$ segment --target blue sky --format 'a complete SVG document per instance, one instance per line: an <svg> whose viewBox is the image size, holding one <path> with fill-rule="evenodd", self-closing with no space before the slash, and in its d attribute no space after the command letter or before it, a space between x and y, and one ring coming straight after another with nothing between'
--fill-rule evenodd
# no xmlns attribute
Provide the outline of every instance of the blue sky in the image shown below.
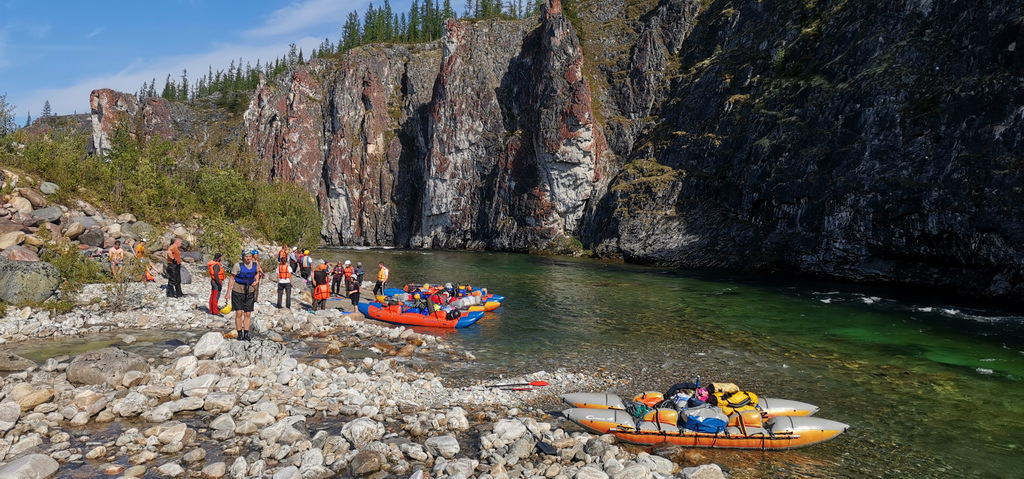
<svg viewBox="0 0 1024 479"><path fill-rule="evenodd" d="M226 70L230 61L241 58L255 65L257 59L271 60L287 53L289 44L296 43L307 53L327 38L336 43L346 16L353 10L364 12L370 0L301 0L291 1L251 0L243 2L217 0L51 1L0 0L0 94L6 93L8 104L15 106L18 124L22 126L28 113L37 118L47 100L54 114L88 113L90 92L99 87L134 93L145 83L156 77L159 92L168 74L178 79L183 69L188 69L190 82L207 73L208 66ZM391 5L395 12L407 11L412 0L394 0Z"/></svg>

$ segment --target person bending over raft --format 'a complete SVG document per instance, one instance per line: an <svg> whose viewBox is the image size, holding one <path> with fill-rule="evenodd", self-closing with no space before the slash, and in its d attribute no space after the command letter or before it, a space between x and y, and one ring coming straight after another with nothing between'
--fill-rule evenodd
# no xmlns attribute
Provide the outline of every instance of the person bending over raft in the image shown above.
<svg viewBox="0 0 1024 479"><path fill-rule="evenodd" d="M231 292L232 308L235 312L235 323L239 340L250 341L251 316L255 301L255 292L259 284L258 265L254 262L251 252L246 251L243 256L243 261L235 264L228 282L228 288Z"/></svg>

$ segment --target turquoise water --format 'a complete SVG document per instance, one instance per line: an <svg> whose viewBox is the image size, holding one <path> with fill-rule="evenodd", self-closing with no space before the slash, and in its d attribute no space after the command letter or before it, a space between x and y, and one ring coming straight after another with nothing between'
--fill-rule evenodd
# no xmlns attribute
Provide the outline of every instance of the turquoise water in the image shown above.
<svg viewBox="0 0 1024 479"><path fill-rule="evenodd" d="M621 378L620 394L666 389L672 383L699 375L705 379L730 381L766 396L791 398L821 405L819 416L852 424L848 433L831 442L796 451L774 452L701 450L702 455L731 469L739 477L1013 477L1021 473L1024 427L1024 317L989 309L957 307L935 299L908 299L893 292L817 282L804 283L613 264L584 259L508 254L394 250L327 250L319 253L330 260L351 259L368 265L366 279L375 278L377 261L384 260L391 270L393 287L409 282L454 281L482 286L507 297L502 309L472 327L448 334L479 358L472 368L450 372L474 377L564 368Z"/></svg>

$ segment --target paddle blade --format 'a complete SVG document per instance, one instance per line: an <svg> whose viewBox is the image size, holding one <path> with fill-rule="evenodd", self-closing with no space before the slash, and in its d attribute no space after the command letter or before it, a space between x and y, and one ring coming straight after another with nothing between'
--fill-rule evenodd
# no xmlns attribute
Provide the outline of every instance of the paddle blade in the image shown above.
<svg viewBox="0 0 1024 479"><path fill-rule="evenodd" d="M546 455L555 455L557 452L556 448L551 444L538 439L536 444L536 448L542 453Z"/></svg>
<svg viewBox="0 0 1024 479"><path fill-rule="evenodd" d="M533 381L529 383L527 383L531 386L547 386L550 384L549 383L545 381L540 380L538 381Z"/></svg>

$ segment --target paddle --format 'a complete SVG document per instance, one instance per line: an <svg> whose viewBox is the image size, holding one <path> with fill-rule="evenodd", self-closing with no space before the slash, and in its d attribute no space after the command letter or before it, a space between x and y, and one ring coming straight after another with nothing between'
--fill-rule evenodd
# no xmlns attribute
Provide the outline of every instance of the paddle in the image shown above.
<svg viewBox="0 0 1024 479"><path fill-rule="evenodd" d="M531 430L527 422L521 418L519 419L525 427L537 441L536 448L544 454L549 455L554 455L558 452L552 444L544 442L542 438L537 434Z"/></svg>
<svg viewBox="0 0 1024 479"><path fill-rule="evenodd" d="M550 384L548 382L539 380L526 383L516 383L502 384L488 385L482 386L489 388L504 388L522 386L546 386Z"/></svg>

